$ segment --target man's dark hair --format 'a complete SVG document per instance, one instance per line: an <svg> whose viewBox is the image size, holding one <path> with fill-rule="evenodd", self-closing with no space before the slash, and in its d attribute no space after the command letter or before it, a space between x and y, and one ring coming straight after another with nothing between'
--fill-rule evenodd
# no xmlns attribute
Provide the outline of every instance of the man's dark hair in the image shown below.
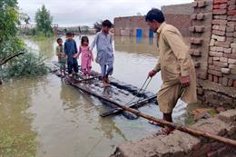
<svg viewBox="0 0 236 157"><path fill-rule="evenodd" d="M67 36L71 37L72 35L73 37L73 33L71 32L67 32L66 35Z"/></svg>
<svg viewBox="0 0 236 157"><path fill-rule="evenodd" d="M154 8L156 9L151 9L147 14L145 18L146 21L150 21L151 22L155 20L160 23L163 23L165 20L165 18L161 10Z"/></svg>
<svg viewBox="0 0 236 157"><path fill-rule="evenodd" d="M105 27L111 28L112 27L112 23L108 20L104 20L102 23L102 26Z"/></svg>
<svg viewBox="0 0 236 157"><path fill-rule="evenodd" d="M57 40L57 44L60 40L61 41L63 40L61 38L57 38L56 42Z"/></svg>

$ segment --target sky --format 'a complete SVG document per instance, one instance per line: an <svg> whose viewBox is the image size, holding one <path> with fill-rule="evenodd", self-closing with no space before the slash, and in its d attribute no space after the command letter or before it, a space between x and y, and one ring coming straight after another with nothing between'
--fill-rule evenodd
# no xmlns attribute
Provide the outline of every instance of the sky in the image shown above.
<svg viewBox="0 0 236 157"><path fill-rule="evenodd" d="M18 5L21 11L29 15L31 19L30 23L34 23L34 17L37 10L44 4L49 11L53 19L53 24L57 24L60 26L72 26L85 25L92 26L95 22L103 20L108 19L112 21L116 17L129 16L133 16L139 14L144 15L152 8L161 8L161 6L175 4L190 3L194 0L18 0Z"/></svg>

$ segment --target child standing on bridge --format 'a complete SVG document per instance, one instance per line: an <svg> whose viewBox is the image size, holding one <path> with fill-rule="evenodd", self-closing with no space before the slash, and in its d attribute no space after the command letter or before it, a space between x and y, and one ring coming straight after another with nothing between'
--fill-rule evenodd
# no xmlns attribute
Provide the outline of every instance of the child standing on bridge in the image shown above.
<svg viewBox="0 0 236 157"><path fill-rule="evenodd" d="M65 70L66 66L65 68L66 62L66 56L64 52L63 40L60 38L58 38L57 41L58 46L56 48L56 54L58 57L58 62L60 65L60 74L63 78L65 75Z"/></svg>
<svg viewBox="0 0 236 157"><path fill-rule="evenodd" d="M112 42L112 37L109 33L110 28L111 30L112 24L109 20L106 20L102 22L102 30L96 34L96 35L91 47L91 49L92 51L94 47L96 44L97 49L97 53L96 62L100 65L101 69L101 73L104 86L109 86L109 81L108 76L112 74L113 72L113 68L114 58Z"/></svg>
<svg viewBox="0 0 236 157"><path fill-rule="evenodd" d="M79 57L80 54L82 54L81 57L81 66L82 72L84 77L89 77L90 75L92 66L91 65L92 61L94 60L93 57L92 51L91 51L89 46L88 46L89 44L89 40L87 36L82 36L81 41L81 46L79 48L79 53L75 55L76 58Z"/></svg>
<svg viewBox="0 0 236 157"><path fill-rule="evenodd" d="M78 53L77 46L75 40L73 38L73 33L69 32L67 33L66 34L67 39L64 45L64 51L67 56L67 61L68 69L69 77L72 77L72 71L74 71L76 75L78 72L78 64L77 60L75 56L76 53Z"/></svg>

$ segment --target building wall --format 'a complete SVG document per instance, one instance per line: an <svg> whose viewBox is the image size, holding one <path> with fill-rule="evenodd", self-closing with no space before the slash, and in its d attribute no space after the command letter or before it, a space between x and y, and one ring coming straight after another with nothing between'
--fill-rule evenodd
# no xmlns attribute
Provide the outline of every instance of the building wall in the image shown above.
<svg viewBox="0 0 236 157"><path fill-rule="evenodd" d="M176 5L166 6L162 7L162 9L166 19L166 22L173 25L177 27L183 35L184 36L190 36L188 29L191 25L191 21L190 17L193 11L193 7L191 5L193 4L189 3L191 4L186 4ZM149 35L149 28L146 23L145 21L145 17L143 16L132 16L128 17L118 17L114 19L114 23L115 33L116 36L136 36L136 29L142 29L143 31L143 37L148 37ZM176 12L174 11L176 8Z"/></svg>
<svg viewBox="0 0 236 157"><path fill-rule="evenodd" d="M193 25L188 29L192 32L191 45L191 50L190 52L194 60L197 73L198 81L198 97L201 102L210 106L218 107L235 108L236 106L236 32L236 0L198 0L193 3L194 7L194 13L191 17Z"/></svg>

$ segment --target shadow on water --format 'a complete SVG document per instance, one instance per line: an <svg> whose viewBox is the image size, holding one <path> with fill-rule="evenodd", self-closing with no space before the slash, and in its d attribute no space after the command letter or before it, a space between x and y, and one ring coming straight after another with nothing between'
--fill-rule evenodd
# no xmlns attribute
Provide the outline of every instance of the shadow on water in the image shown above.
<svg viewBox="0 0 236 157"><path fill-rule="evenodd" d="M16 140L20 147L13 152L28 153L33 156L42 157L101 157L108 156L114 151L114 147L126 141L138 140L155 132L158 128L150 125L146 120L140 118L136 120L127 120L123 115L111 117L102 118L98 115L107 108L97 99L79 91L72 87L67 85L59 78L52 73L42 79L34 79L20 80L7 83L3 86L0 86L0 124L1 128L0 132L5 136L8 132L12 138L12 142ZM115 37L114 45L115 51L114 77L120 80L134 85L140 88L147 76L148 71L153 68L157 61L157 50L155 44L155 39L151 41L147 39L138 40L135 38ZM47 56L49 61L56 60L55 51L56 42L52 40L45 42L36 42L26 38L27 45L33 49L35 53L41 53ZM161 114L158 108L155 104L150 104L139 109L140 111L160 118ZM156 76L149 85L148 90L155 93L160 88L161 84L160 74ZM182 120L185 109L183 104L179 103L176 108L174 116L177 122ZM93 62L93 70L100 71L99 66ZM0 142L0 157L4 153ZM90 44L95 36L89 36ZM74 38L78 44L80 43L79 37ZM110 94L108 89L104 94ZM30 139L20 141L21 137L25 139ZM27 157L26 154L21 156ZM94 50L95 55L97 50Z"/></svg>

